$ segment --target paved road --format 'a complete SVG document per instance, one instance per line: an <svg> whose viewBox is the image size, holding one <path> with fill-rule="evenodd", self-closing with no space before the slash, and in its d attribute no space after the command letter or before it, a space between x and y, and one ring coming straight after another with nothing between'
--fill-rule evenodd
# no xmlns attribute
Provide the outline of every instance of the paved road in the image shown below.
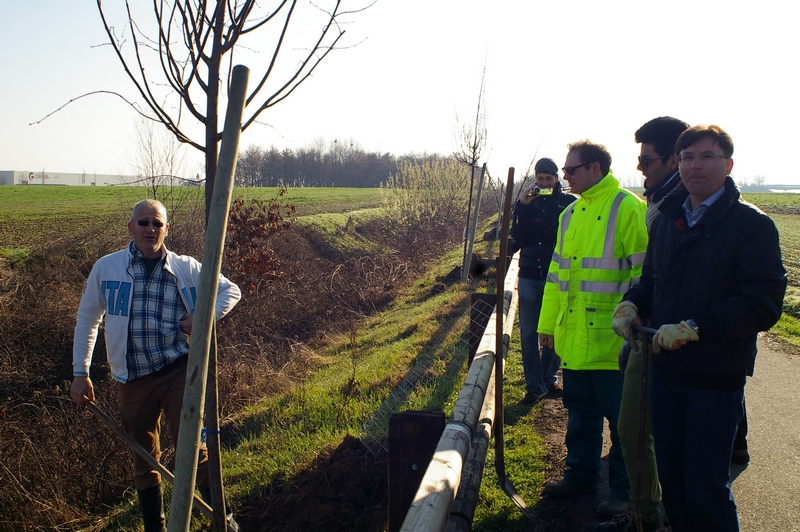
<svg viewBox="0 0 800 532"><path fill-rule="evenodd" d="M742 532L763 532L767 531L800 532L800 356L786 354L779 352L780 347L762 337L759 341L759 349L754 376L748 380L745 390L749 427L748 442L751 461L745 469L740 466L732 468L734 497L738 506Z"/></svg>

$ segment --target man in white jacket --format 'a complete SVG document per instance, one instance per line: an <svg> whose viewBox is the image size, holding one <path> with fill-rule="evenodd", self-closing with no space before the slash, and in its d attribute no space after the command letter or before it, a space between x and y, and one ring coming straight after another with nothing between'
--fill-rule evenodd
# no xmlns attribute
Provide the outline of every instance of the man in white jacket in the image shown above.
<svg viewBox="0 0 800 532"><path fill-rule="evenodd" d="M89 371L99 326L104 317L106 350L112 377L117 381L120 415L125 431L158 460L160 455L159 434L162 409L173 437L177 439L184 390L187 358L201 264L193 258L168 251L164 244L169 228L165 205L149 198L134 205L128 228L132 240L127 248L103 257L95 264L86 282L78 311L73 350L73 380L70 392L71 399L80 406L94 400L94 390ZM160 474L143 459L134 455L134 483L137 490L146 532L165 530ZM241 293L237 285L220 275L215 312L216 320L228 313L240 299ZM208 489L207 453L203 445L198 462L197 483L202 491Z"/></svg>

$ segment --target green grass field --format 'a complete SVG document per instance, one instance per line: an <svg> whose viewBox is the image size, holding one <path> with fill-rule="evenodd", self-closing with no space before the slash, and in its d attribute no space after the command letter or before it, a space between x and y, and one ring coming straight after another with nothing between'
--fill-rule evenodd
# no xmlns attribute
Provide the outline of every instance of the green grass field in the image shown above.
<svg viewBox="0 0 800 532"><path fill-rule="evenodd" d="M146 187L77 187L55 186L0 186L0 254L3 248L24 248L53 237L53 233L65 233L69 226L77 224L104 229L118 222L122 228L134 203L151 195ZM376 188L294 188L278 199L280 203L291 203L296 206L298 218L328 213L343 213L379 207L381 203L381 190ZM167 207L171 219L179 219L183 215L195 216L203 210L205 189L193 187L179 187L170 191L166 189L158 192L157 196ZM280 188L234 188L233 198L270 200L277 197Z"/></svg>
<svg viewBox="0 0 800 532"><path fill-rule="evenodd" d="M133 204L147 195L146 187L70 187L48 186L0 186L0 253L9 254L11 250L35 244L66 225L81 224L90 225L96 220L102 220L105 225L109 218L125 220ZM376 208L381 205L381 190L374 188L365 189L347 188L304 188L290 188L287 194L279 198L280 203L294 203L298 217L349 213ZM773 218L780 232L784 262L792 285L800 283L800 195L792 194L753 193L744 195L745 199L759 206ZM162 192L161 197L170 211L174 202L203 205L205 189L190 187L175 188L173 194ZM280 188L235 188L233 198L256 199L266 200L277 197ZM319 222L326 224L323 216Z"/></svg>
<svg viewBox="0 0 800 532"><path fill-rule="evenodd" d="M45 219L54 216L72 216L99 215L116 212L121 209L128 211L134 202L149 196L147 187L77 187L55 186L0 186L0 223L13 220ZM340 209L352 210L379 206L381 200L379 188L309 188L291 188L282 200L296 204L301 211L305 209L320 212L344 212ZM278 195L280 188L235 188L233 197L269 199ZM202 199L206 189L193 187L182 187L175 190L175 195L187 196L196 200ZM172 195L166 193L158 198L168 204ZM325 210L319 206L327 206L334 210Z"/></svg>

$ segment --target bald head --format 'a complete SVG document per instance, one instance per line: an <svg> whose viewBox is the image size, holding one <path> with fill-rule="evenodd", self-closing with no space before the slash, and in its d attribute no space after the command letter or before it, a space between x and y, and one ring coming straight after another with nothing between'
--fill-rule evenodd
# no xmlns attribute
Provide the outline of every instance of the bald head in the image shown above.
<svg viewBox="0 0 800 532"><path fill-rule="evenodd" d="M135 204L132 210L131 217L131 222L136 221L137 213L144 208L154 209L161 213L165 222L166 222L167 218L167 212L166 208L163 203L157 200L153 199L147 199L139 201Z"/></svg>

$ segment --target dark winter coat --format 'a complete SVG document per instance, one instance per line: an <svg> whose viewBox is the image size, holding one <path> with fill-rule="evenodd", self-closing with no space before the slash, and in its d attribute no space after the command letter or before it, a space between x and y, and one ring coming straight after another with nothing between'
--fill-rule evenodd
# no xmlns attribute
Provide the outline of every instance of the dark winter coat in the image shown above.
<svg viewBox="0 0 800 532"><path fill-rule="evenodd" d="M727 177L723 195L712 204L694 227L686 228L682 205L690 193L682 189L668 196L659 207L660 214L653 223L640 283L629 290L623 298L634 302L642 319L652 318L654 327L694 319L699 329L699 339L673 351L663 351L652 359L665 379L690 387L705 389L736 389L744 384L746 375L752 374L755 362L757 333L773 326L780 317L787 280L781 257L778 232L772 220L756 207L742 200L733 179Z"/></svg>
<svg viewBox="0 0 800 532"><path fill-rule="evenodd" d="M555 187L552 195L541 195L535 198L527 205L518 200L515 206L511 233L514 243L509 251L512 255L516 250L521 249L519 265L519 277L545 281L556 241L559 215L566 207L577 199L575 195L563 193L559 182Z"/></svg>

